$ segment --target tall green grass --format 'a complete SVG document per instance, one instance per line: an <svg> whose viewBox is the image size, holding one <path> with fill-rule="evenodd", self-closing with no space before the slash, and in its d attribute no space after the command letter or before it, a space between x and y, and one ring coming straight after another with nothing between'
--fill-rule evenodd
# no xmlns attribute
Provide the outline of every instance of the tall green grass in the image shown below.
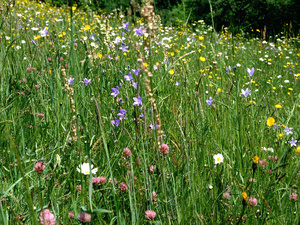
<svg viewBox="0 0 300 225"><path fill-rule="evenodd" d="M299 56L299 40L277 36L274 44L257 39L247 39L242 35L231 36L226 30L217 34L203 22L196 22L192 25L173 27L159 27L149 53L144 49L143 40L147 35L137 36L134 30L146 23L142 19L136 24L129 24L130 32L120 27L129 20L125 16L116 14L98 16L82 12L74 7L70 18L70 8L53 8L48 5L27 1L18 3L1 17L1 56L0 117L1 178L0 224L22 223L33 225L43 209L50 209L59 224L80 224L78 217L79 212L87 212L92 216L90 224L221 224L226 223L267 224L298 224L300 216L298 211L299 201L290 200L290 196L299 190L299 155L289 141L299 139ZM152 75L150 83L157 110L152 107L145 84L146 75L137 59L142 57ZM158 136L155 114L159 114L163 133L162 141L169 146L169 154L163 155L157 146ZM133 88L131 83L123 78L133 69L140 69L138 89ZM76 170L84 162L99 169L96 174L84 175ZM117 127L111 123L121 109L127 110L125 117ZM130 51L124 54L119 48L123 45L113 43L117 36L121 38ZM249 200L243 200L242 192L257 199L257 206L251 206ZM93 177L107 177L107 182L102 185L93 185ZM145 218L146 209L156 211L156 216L152 222ZM34 170L36 162L44 162L45 168L41 175ZM225 161L216 165L213 156L219 153L223 155ZM66 68L66 78L74 77L73 85L67 83L62 73L62 66ZM142 106L134 106L134 97L142 96ZM254 174L254 156L267 160L258 163ZM47 26L49 33L45 38L37 35ZM127 158L123 155L123 148L131 149L131 156ZM111 95L112 89L118 87L120 92L116 98ZM266 123L269 117L275 118L275 124L269 127ZM245 97L240 93L248 87L252 94ZM129 188L122 192L119 187L122 181ZM255 68L254 76L249 76L247 68ZM283 130L292 127L293 134L287 135ZM70 100L70 91L72 87L74 104ZM68 218L68 212L74 212L74 218ZM84 84L84 78L91 79L91 83ZM210 96L214 100L210 106L207 102ZM153 190L157 195L156 200L152 199ZM134 83L139 78L132 73ZM95 40L88 39L95 33ZM76 138L73 130L75 126L77 133ZM223 197L229 192L230 198ZM264 150L272 147L273 151Z"/></svg>

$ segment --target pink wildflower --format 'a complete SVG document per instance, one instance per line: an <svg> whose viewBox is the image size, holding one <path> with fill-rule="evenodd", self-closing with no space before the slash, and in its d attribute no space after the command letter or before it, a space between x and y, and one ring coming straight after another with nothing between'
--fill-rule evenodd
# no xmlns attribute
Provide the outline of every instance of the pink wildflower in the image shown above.
<svg viewBox="0 0 300 225"><path fill-rule="evenodd" d="M122 154L124 158L127 158L131 156L131 150L128 148L124 148L123 153L124 154Z"/></svg>
<svg viewBox="0 0 300 225"><path fill-rule="evenodd" d="M82 185L77 185L76 188L80 193L82 189Z"/></svg>
<svg viewBox="0 0 300 225"><path fill-rule="evenodd" d="M92 177L92 183L95 184L99 184L100 181L98 181L98 177Z"/></svg>
<svg viewBox="0 0 300 225"><path fill-rule="evenodd" d="M46 209L42 211L39 216L40 221L42 225L55 225L56 220L54 216L49 209Z"/></svg>
<svg viewBox="0 0 300 225"><path fill-rule="evenodd" d="M105 184L106 182L106 177L100 176L99 178L98 176L99 182L99 184Z"/></svg>
<svg viewBox="0 0 300 225"><path fill-rule="evenodd" d="M155 218L156 214L156 212L151 210L148 210L145 212L146 216L145 214L146 219L151 220L153 220Z"/></svg>
<svg viewBox="0 0 300 225"><path fill-rule="evenodd" d="M124 191L128 189L128 186L123 182L121 182L119 186L120 191Z"/></svg>
<svg viewBox="0 0 300 225"><path fill-rule="evenodd" d="M169 153L169 146L166 144L162 144L160 151L163 155L165 155Z"/></svg>
<svg viewBox="0 0 300 225"><path fill-rule="evenodd" d="M152 164L150 167L150 173L153 174L154 172L154 166Z"/></svg>
<svg viewBox="0 0 300 225"><path fill-rule="evenodd" d="M71 137L69 137L69 141L71 142L76 140L77 139L73 136Z"/></svg>
<svg viewBox="0 0 300 225"><path fill-rule="evenodd" d="M73 212L69 212L68 215L69 218L74 218L74 213Z"/></svg>
<svg viewBox="0 0 300 225"><path fill-rule="evenodd" d="M264 159L259 161L259 164L264 170L265 166L269 163L265 160L267 159Z"/></svg>
<svg viewBox="0 0 300 225"><path fill-rule="evenodd" d="M157 199L157 195L155 191L153 191L152 194L152 201L156 202L157 201L156 197Z"/></svg>
<svg viewBox="0 0 300 225"><path fill-rule="evenodd" d="M106 178L102 176L100 177L94 177L92 178L93 182L92 180L93 184L105 184L106 182Z"/></svg>
<svg viewBox="0 0 300 225"><path fill-rule="evenodd" d="M249 200L249 204L252 206L256 206L257 204L257 199L253 197L250 197Z"/></svg>
<svg viewBox="0 0 300 225"><path fill-rule="evenodd" d="M34 169L40 174L42 173L45 168L45 166L43 162L37 162L35 165Z"/></svg>
<svg viewBox="0 0 300 225"><path fill-rule="evenodd" d="M80 222L85 223L87 223L91 221L91 215L87 213L83 212L82 212L78 214L78 218Z"/></svg>
<svg viewBox="0 0 300 225"><path fill-rule="evenodd" d="M297 195L297 193L295 192L293 193L289 196L289 200L293 200L292 199L296 202L298 200Z"/></svg>
<svg viewBox="0 0 300 225"><path fill-rule="evenodd" d="M44 116L44 114L42 113L37 113L37 116L41 117L40 118L41 120Z"/></svg>
<svg viewBox="0 0 300 225"><path fill-rule="evenodd" d="M230 196L229 192L225 192L224 194L223 192L223 198L228 199Z"/></svg>

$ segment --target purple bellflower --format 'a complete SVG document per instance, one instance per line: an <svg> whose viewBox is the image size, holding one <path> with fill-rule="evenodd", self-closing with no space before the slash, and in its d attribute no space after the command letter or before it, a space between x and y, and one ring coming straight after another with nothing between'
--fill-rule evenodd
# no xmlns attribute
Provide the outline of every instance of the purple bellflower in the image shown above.
<svg viewBox="0 0 300 225"><path fill-rule="evenodd" d="M229 72L231 69L230 65L229 67L225 69L227 74L229 74Z"/></svg>
<svg viewBox="0 0 300 225"><path fill-rule="evenodd" d="M119 126L120 120L118 120L115 116L115 120L112 120L111 123L117 127Z"/></svg>
<svg viewBox="0 0 300 225"><path fill-rule="evenodd" d="M73 80L76 78L69 77L71 78L67 79L69 84L72 85L73 85Z"/></svg>
<svg viewBox="0 0 300 225"><path fill-rule="evenodd" d="M249 76L253 76L253 75L255 71L254 67L252 67L252 69L247 68L247 73L248 71Z"/></svg>
<svg viewBox="0 0 300 225"><path fill-rule="evenodd" d="M119 118L120 120L125 119L126 110L124 109L120 109L120 112L116 115L120 117Z"/></svg>
<svg viewBox="0 0 300 225"><path fill-rule="evenodd" d="M124 52L128 52L128 49L127 51L128 47L129 46L125 46L125 43L122 43L122 47L118 48Z"/></svg>
<svg viewBox="0 0 300 225"><path fill-rule="evenodd" d="M135 97L133 97L134 102L133 105L143 106L142 105L142 99L139 94L137 98Z"/></svg>
<svg viewBox="0 0 300 225"><path fill-rule="evenodd" d="M289 142L292 148L293 146L297 147L296 144L298 141L296 139L295 141L293 137L290 142L289 140Z"/></svg>
<svg viewBox="0 0 300 225"><path fill-rule="evenodd" d="M115 98L119 93L119 87L118 86L115 88L111 88L112 91L111 96L112 94Z"/></svg>
<svg viewBox="0 0 300 225"><path fill-rule="evenodd" d="M293 132L291 130L294 128L288 128L287 126L284 128L287 128L283 131L286 132L287 137L289 134L293 134Z"/></svg>
<svg viewBox="0 0 300 225"><path fill-rule="evenodd" d="M241 94L245 96L247 98L251 91L251 89L250 91L247 87L246 90L241 89L242 93Z"/></svg>
<svg viewBox="0 0 300 225"><path fill-rule="evenodd" d="M132 72L137 76L138 76L140 69L135 69L137 70L132 69L131 72Z"/></svg>
<svg viewBox="0 0 300 225"><path fill-rule="evenodd" d="M91 79L84 78L84 81L82 81L87 87L88 85L91 81Z"/></svg>
<svg viewBox="0 0 300 225"><path fill-rule="evenodd" d="M122 27L119 28L124 29L127 31L128 30L129 22L125 22L127 23L122 23Z"/></svg>
<svg viewBox="0 0 300 225"><path fill-rule="evenodd" d="M206 99L206 103L209 105L211 105L213 101L212 97L210 97L207 101Z"/></svg>
<svg viewBox="0 0 300 225"><path fill-rule="evenodd" d="M48 33L48 29L46 28L43 30L39 31L39 34L43 37L47 35Z"/></svg>
<svg viewBox="0 0 300 225"><path fill-rule="evenodd" d="M138 28L140 29L135 29L136 34L139 36L143 35L146 31L145 29L144 31L142 27Z"/></svg>
<svg viewBox="0 0 300 225"><path fill-rule="evenodd" d="M136 89L137 88L137 84L139 83L136 82L132 82L132 86Z"/></svg>
<svg viewBox="0 0 300 225"><path fill-rule="evenodd" d="M129 74L124 76L124 79L127 81L132 81L133 79L131 72L129 72Z"/></svg>

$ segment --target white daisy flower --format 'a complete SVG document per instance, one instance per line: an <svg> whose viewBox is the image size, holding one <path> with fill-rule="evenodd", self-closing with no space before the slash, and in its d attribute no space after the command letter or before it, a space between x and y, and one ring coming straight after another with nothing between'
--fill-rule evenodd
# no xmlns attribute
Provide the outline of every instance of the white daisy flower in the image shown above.
<svg viewBox="0 0 300 225"><path fill-rule="evenodd" d="M88 175L90 174L90 170L89 163L84 163L80 165L77 169L77 170L79 173L83 173L84 175ZM92 171L91 169L92 174L95 174L98 170L98 168L95 168L93 169L94 166L92 164L91 167Z"/></svg>
<svg viewBox="0 0 300 225"><path fill-rule="evenodd" d="M222 154L217 154L213 156L214 160L215 160L215 164L219 164L223 162L224 158Z"/></svg>

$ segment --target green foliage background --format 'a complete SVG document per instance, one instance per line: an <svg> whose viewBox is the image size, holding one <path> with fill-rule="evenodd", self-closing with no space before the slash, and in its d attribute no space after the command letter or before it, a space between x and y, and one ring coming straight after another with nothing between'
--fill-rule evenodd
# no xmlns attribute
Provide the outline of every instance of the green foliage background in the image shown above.
<svg viewBox="0 0 300 225"><path fill-rule="evenodd" d="M219 31L224 27L229 27L233 33L248 32L258 29L262 31L266 25L267 31L267 35L274 35L284 31L284 35L294 36L299 32L300 26L300 2L297 0L211 0L211 4L213 9L213 15L215 28ZM190 23L204 19L207 24L212 24L209 0L154 0L153 4L157 14L161 16L162 23L166 25L177 25L179 20ZM65 4L71 5L73 3L82 8L89 8L95 11L103 10L108 13L117 8L127 13L129 8L132 13L134 11L129 0L71 0L43 0L53 5L61 6ZM142 0L135 1L141 4ZM256 33L258 36L262 34Z"/></svg>

